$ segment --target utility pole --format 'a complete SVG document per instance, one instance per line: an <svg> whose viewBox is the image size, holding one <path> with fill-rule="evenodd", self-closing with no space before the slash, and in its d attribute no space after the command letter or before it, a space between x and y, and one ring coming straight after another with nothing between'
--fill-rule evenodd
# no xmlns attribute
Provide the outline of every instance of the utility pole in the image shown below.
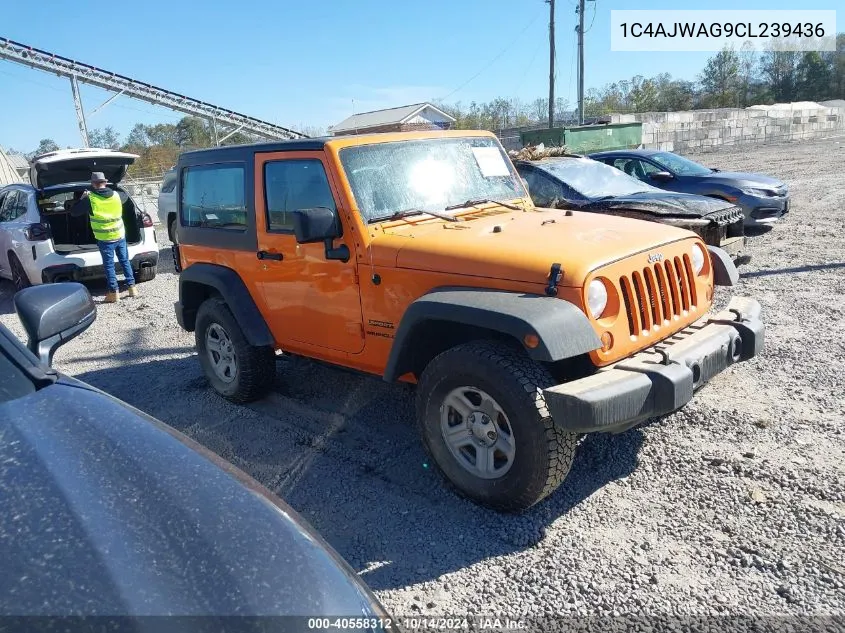
<svg viewBox="0 0 845 633"><path fill-rule="evenodd" d="M555 35L554 26L555 28L554 14L555 0L546 0L550 6L549 33L550 50L549 69L549 115L548 122L550 130L554 125L554 94L555 72L554 64L555 62Z"/></svg>
<svg viewBox="0 0 845 633"><path fill-rule="evenodd" d="M578 124L583 126L584 120L584 24L585 0L579 0L579 5L577 10L579 15L579 24L577 28L578 40Z"/></svg>

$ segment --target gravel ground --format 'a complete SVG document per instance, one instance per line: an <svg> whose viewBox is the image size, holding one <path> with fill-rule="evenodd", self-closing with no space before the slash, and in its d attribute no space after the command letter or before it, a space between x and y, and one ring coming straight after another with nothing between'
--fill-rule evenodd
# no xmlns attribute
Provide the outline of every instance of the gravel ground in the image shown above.
<svg viewBox="0 0 845 633"><path fill-rule="evenodd" d="M252 475L299 510L358 571L394 614L568 615L845 614L845 439L843 435L845 354L842 329L845 322L845 174L842 170L845 138L710 153L705 162L724 168L766 172L787 180L795 196L791 213L771 231L751 238L752 259L734 292L759 298L768 330L764 355L718 375L684 410L617 436L590 436L582 441L569 478L550 499L521 516L503 516L477 507L446 492L426 462L412 420L412 393L408 388L302 360L283 360L275 393L251 407L232 406L217 397L205 383L193 351L193 335L179 330L172 311L178 285L164 241L158 278L141 286L141 299L100 306L96 324L57 353L56 364L62 370L106 390L183 431ZM0 321L21 334L9 301L12 288L3 282ZM99 298L105 289L91 286Z"/></svg>

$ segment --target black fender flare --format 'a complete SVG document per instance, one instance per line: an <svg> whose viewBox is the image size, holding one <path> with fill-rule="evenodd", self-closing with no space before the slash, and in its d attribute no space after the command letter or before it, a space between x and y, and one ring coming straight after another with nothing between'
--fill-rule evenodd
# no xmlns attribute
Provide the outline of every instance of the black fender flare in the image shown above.
<svg viewBox="0 0 845 633"><path fill-rule="evenodd" d="M241 277L232 269L221 265L205 263L197 263L189 266L181 272L179 282L179 300L175 307L180 326L187 331L194 331L197 311L200 305L208 295L208 289L212 289L223 298L239 325L250 346L275 346L275 342L269 328Z"/></svg>
<svg viewBox="0 0 845 633"><path fill-rule="evenodd" d="M427 321L436 321L475 326L510 336L520 343L530 357L538 361L552 362L574 357L600 348L602 344L586 315L575 305L562 299L535 294L462 287L443 287L434 289L410 304L399 323L384 374L384 381L394 381L409 371L413 345L420 343L413 340L416 328ZM524 345L524 337L529 334L537 336L539 343L534 349Z"/></svg>
<svg viewBox="0 0 845 633"><path fill-rule="evenodd" d="M739 273L733 261L728 253L719 247L707 245L713 270L715 285L724 286L735 286L739 279Z"/></svg>

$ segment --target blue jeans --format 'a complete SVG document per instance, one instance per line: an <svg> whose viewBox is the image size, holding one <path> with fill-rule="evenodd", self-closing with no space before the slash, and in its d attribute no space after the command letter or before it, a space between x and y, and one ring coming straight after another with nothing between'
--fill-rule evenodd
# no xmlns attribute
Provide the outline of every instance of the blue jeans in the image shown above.
<svg viewBox="0 0 845 633"><path fill-rule="evenodd" d="M115 269L115 254L120 263L123 271L126 282L130 286L136 285L131 264L129 260L126 239L122 238L114 241L99 241L97 242L102 258L108 288L110 292L118 292L118 284Z"/></svg>

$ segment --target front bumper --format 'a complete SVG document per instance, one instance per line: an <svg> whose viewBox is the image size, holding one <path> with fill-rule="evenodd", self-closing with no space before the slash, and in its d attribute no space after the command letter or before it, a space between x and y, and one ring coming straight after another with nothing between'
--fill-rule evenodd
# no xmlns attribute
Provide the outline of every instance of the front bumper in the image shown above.
<svg viewBox="0 0 845 633"><path fill-rule="evenodd" d="M83 281L105 277L105 272L102 264L91 266L80 266L74 263L67 263L46 267L41 272L42 283L51 283L63 281ZM129 259L133 272L137 274L140 269L147 267L157 267L159 254L156 250L151 252L139 253ZM115 266L116 273L123 274L122 265L116 261Z"/></svg>
<svg viewBox="0 0 845 633"><path fill-rule="evenodd" d="M760 318L760 305L756 300L738 297L731 300L725 311L707 316L669 338L648 349L600 370L590 376L545 389L544 396L551 415L557 425L566 430L579 433L598 432L621 432L648 418L667 414L680 408L691 400L694 392L714 376L733 364L751 358L760 353L764 342L764 326Z"/></svg>
<svg viewBox="0 0 845 633"><path fill-rule="evenodd" d="M778 219L789 211L789 195L774 197L761 197L744 194L735 203L743 209L746 226L760 226L772 224L778 221Z"/></svg>

